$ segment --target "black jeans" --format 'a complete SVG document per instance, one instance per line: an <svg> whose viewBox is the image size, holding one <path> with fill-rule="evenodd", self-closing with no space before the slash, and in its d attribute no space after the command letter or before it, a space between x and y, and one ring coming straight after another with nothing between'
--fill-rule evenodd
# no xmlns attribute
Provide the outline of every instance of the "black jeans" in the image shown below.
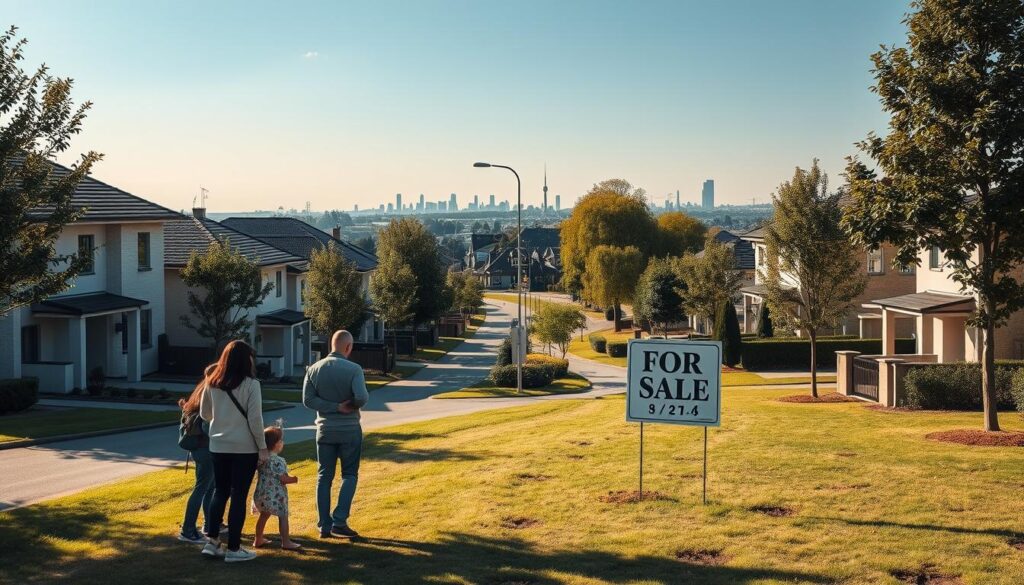
<svg viewBox="0 0 1024 585"><path fill-rule="evenodd" d="M208 528L207 537L218 538L227 502L230 497L231 504L228 513L228 550L237 550L240 546L242 529L247 515L248 495L258 462L258 454L254 453L239 454L233 453L211 453L213 463L215 490L210 509L210 518L207 524Z"/></svg>

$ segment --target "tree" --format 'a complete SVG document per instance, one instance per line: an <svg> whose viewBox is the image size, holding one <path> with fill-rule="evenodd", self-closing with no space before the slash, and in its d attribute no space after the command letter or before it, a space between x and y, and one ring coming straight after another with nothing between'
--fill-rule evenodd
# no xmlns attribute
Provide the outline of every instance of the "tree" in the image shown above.
<svg viewBox="0 0 1024 585"><path fill-rule="evenodd" d="M909 30L907 48L885 47L873 55L875 90L890 118L888 135L883 138L871 133L858 147L880 166L884 179L855 158L849 161L847 173L852 201L844 223L860 242L875 245L887 241L898 247L894 263L916 264L919 250L936 247L945 252L953 280L976 298L976 310L968 324L980 330L984 429L999 431L995 389L995 331L1024 306L1024 288L1018 268L1024 259L1024 216L1020 199L1024 189L1024 97L1021 69L1024 58L1024 6L1018 0L962 1L916 1L906 21Z"/></svg>
<svg viewBox="0 0 1024 585"><path fill-rule="evenodd" d="M561 223L560 230L561 256L563 267L562 285L564 290L575 295L583 294L583 280L588 256L597 246L604 245L619 247L633 246L641 252L643 266L654 242L651 235L657 233L657 224L647 205L644 191L633 187L626 180L612 179L595 185L576 205L567 219Z"/></svg>
<svg viewBox="0 0 1024 585"><path fill-rule="evenodd" d="M742 282L743 276L736 268L734 256L731 247L710 237L705 242L705 249L698 255L688 254L675 263L676 269L685 285L685 292L681 293L683 297L683 306L687 313L714 323L717 312L721 304L726 301L730 302L736 297Z"/></svg>
<svg viewBox="0 0 1024 585"><path fill-rule="evenodd" d="M592 250L587 258L583 281L585 298L590 302L605 306L612 306L614 310L615 331L620 330L621 313L619 303L631 301L639 278L644 258L640 250L632 246L623 248L605 245L599 245Z"/></svg>
<svg viewBox="0 0 1024 585"><path fill-rule="evenodd" d="M725 366L733 367L740 363L742 354L742 340L735 306L731 300L723 300L719 306L716 316L712 339L722 342L722 359Z"/></svg>
<svg viewBox="0 0 1024 585"><path fill-rule="evenodd" d="M378 234L377 253L379 261L392 260L397 264L403 264L409 267L415 278L413 313L411 319L413 326L436 319L445 309L444 288L445 278L436 239L418 220L411 218L393 220Z"/></svg>
<svg viewBox="0 0 1024 585"><path fill-rule="evenodd" d="M541 343L556 345L560 352L560 357L564 359L574 333L586 326L586 318L582 311L574 304L560 303L545 303L537 311L533 319L533 333Z"/></svg>
<svg viewBox="0 0 1024 585"><path fill-rule="evenodd" d="M789 328L806 333L810 343L811 395L817 397L817 375L816 343L819 330L835 327L853 306L853 300L862 293L867 284L859 254L864 250L856 245L840 224L842 215L838 194L829 194L827 179L815 159L810 170L796 169L792 179L781 184L773 200L775 208L773 216L766 226L765 239L767 258L763 277L766 290L765 301L773 315L781 318Z"/></svg>
<svg viewBox="0 0 1024 585"><path fill-rule="evenodd" d="M759 338L769 338L774 337L774 329L767 303L761 302L758 318L756 336Z"/></svg>
<svg viewBox="0 0 1024 585"><path fill-rule="evenodd" d="M368 236L361 238L354 241L353 244L363 250L372 254L375 254L376 250L376 244L372 236Z"/></svg>
<svg viewBox="0 0 1024 585"><path fill-rule="evenodd" d="M463 315L475 313L483 304L483 290L478 280L473 276L472 271L459 272L453 271L447 274L446 283L452 302L452 308L458 311Z"/></svg>
<svg viewBox="0 0 1024 585"><path fill-rule="evenodd" d="M325 249L312 249L307 276L308 284L305 303L305 313L311 320L312 329L328 336L340 328L355 331L361 328L366 319L369 306L361 290L362 277L355 265L343 256L332 240Z"/></svg>
<svg viewBox="0 0 1024 585"><path fill-rule="evenodd" d="M210 339L213 350L218 351L229 341L248 336L253 324L248 314L250 310L258 307L275 286L271 283L263 284L259 266L232 247L229 241L218 241L211 243L203 253L193 250L186 265L180 272L181 280L188 286L187 299L191 315L180 315L181 323L203 337Z"/></svg>
<svg viewBox="0 0 1024 585"><path fill-rule="evenodd" d="M681 256L688 252L694 253L700 250L704 242L707 230L707 226L699 220L680 211L662 213L657 219L659 240L657 253L662 256Z"/></svg>
<svg viewBox="0 0 1024 585"><path fill-rule="evenodd" d="M400 260L397 255L389 255L378 262L377 268L371 276L370 291L376 313L386 324L391 324L392 328L407 322L414 317L416 302L416 278L411 268ZM395 352L397 355L397 336L395 340Z"/></svg>
<svg viewBox="0 0 1024 585"><path fill-rule="evenodd" d="M91 260L92 254L58 254L54 245L65 226L81 217L84 211L71 203L77 187L101 156L94 152L85 153L68 174L62 177L52 176L50 158L68 149L71 136L79 132L90 102L75 106L71 98L72 80L52 77L44 65L30 75L20 67L26 40L15 40L16 28L12 27L0 37L0 111L5 122L0 128L0 318L13 310L66 290L80 272Z"/></svg>
<svg viewBox="0 0 1024 585"><path fill-rule="evenodd" d="M680 320L683 316L683 298L679 291L685 291L686 285L676 270L672 261L667 259L652 258L639 278L634 296L633 310L635 318L649 324L653 333L657 325L661 325L663 334L667 335L668 323Z"/></svg>

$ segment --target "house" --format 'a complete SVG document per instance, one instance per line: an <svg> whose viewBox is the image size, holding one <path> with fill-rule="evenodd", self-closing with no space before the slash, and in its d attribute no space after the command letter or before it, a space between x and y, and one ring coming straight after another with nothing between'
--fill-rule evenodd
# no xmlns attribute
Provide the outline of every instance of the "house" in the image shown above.
<svg viewBox="0 0 1024 585"><path fill-rule="evenodd" d="M168 353L173 352L173 348L209 348L211 340L200 336L181 322L181 316L190 314L187 298L188 286L181 280L180 273L193 251L205 251L214 240L227 241L240 253L258 265L264 282L274 284L273 289L260 306L250 311L249 316L255 324L248 338L257 352L257 363L269 365L271 375L278 377L300 375L311 361L311 339L310 322L303 312L304 287L304 258L207 218L204 208L195 208L192 216L167 222L164 227L166 248L163 266L165 274Z"/></svg>
<svg viewBox="0 0 1024 585"><path fill-rule="evenodd" d="M515 247L498 250L493 250L487 253L487 261L481 267L473 271L484 288L492 290L504 290L514 287L517 279L518 266L515 259L516 251Z"/></svg>
<svg viewBox="0 0 1024 585"><path fill-rule="evenodd" d="M882 333L882 313L872 303L873 299L896 296L914 292L916 267L910 266L893 268L891 261L896 252L893 246L887 244L873 249L865 248L861 253L861 266L868 279L865 289L853 302L855 308L837 326L834 332L840 334L858 334L863 338L878 338ZM756 332L756 323L766 291L764 284L764 267L769 260L765 240L765 227L758 227L743 234L739 237L752 245L754 265L754 284L741 288L743 303L741 326L744 333ZM910 337L914 332L913 324L902 319L897 325L896 334L902 337ZM784 285L799 287L797 276L790 274L781 274Z"/></svg>
<svg viewBox="0 0 1024 585"><path fill-rule="evenodd" d="M741 275L741 290L754 286L755 282L755 266L753 246L750 242L731 232L724 230L719 230L713 236L715 241L727 247L732 251L735 262L735 271ZM760 307L752 304L747 295L743 293L736 307L741 326L741 331L745 333L753 332L756 328L756 321ZM699 332L710 332L710 323L691 314L688 318L690 328ZM704 256L704 249L694 255L699 258ZM754 329L747 330L748 325Z"/></svg>
<svg viewBox="0 0 1024 585"><path fill-rule="evenodd" d="M258 239L301 258L307 263L311 257L312 251L325 248L332 242L346 259L354 264L361 277L360 290L365 299L372 302L370 295L370 280L373 272L377 267L377 259L375 255L341 239L340 228L336 226L331 234L297 219L288 217L232 217L221 221L222 225ZM353 332L358 341L383 341L383 323L371 314L359 332ZM298 267L291 267L289 277L298 279L301 272Z"/></svg>
<svg viewBox="0 0 1024 585"><path fill-rule="evenodd" d="M501 238L501 234L493 234L489 233L485 234L474 233L470 235L465 261L466 266L472 270L478 270L484 267L490 261L490 254L496 247Z"/></svg>
<svg viewBox="0 0 1024 585"><path fill-rule="evenodd" d="M63 229L55 244L58 255L84 254L90 257L89 266L75 278L69 290L27 307L17 309L0 319L0 378L37 377L41 391L63 393L86 388L90 371L135 383L159 366L157 339L165 330L164 242L163 229L165 222L179 220L182 215L88 176L79 184L72 197L73 205L85 209L83 216ZM53 162L53 177L65 176L70 170ZM43 219L47 212L41 209L29 215Z"/></svg>

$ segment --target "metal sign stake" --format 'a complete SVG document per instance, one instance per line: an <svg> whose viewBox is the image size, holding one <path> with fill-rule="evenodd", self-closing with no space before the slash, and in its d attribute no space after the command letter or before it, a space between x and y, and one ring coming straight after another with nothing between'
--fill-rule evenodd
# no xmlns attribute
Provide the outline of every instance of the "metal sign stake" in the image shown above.
<svg viewBox="0 0 1024 585"><path fill-rule="evenodd" d="M640 422L640 445L639 468L639 500L643 500L643 454L644 432L644 423Z"/></svg>
<svg viewBox="0 0 1024 585"><path fill-rule="evenodd" d="M707 505L707 442L708 432L707 427L704 427L704 448L703 471L703 505Z"/></svg>

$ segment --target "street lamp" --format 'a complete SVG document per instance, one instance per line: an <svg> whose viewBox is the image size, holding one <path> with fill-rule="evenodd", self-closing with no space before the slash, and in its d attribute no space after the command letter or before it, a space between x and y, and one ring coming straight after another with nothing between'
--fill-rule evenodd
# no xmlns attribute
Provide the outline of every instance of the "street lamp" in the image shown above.
<svg viewBox="0 0 1024 585"><path fill-rule="evenodd" d="M517 172L512 168L508 166L483 162L477 162L472 165L476 168L500 168L508 170L515 175L517 182L517 236L516 240L517 286L517 345L516 349L517 367L517 394L522 392L522 383L523 351L524 347L522 335L527 334L523 327L522 269L522 256L521 243L522 221L521 190L521 181Z"/></svg>

